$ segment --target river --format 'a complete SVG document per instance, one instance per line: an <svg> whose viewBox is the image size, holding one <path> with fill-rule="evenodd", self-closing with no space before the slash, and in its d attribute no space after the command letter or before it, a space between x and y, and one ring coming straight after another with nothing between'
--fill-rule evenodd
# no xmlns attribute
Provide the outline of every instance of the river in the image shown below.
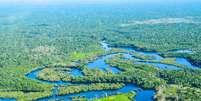
<svg viewBox="0 0 201 101"><path fill-rule="evenodd" d="M69 101L72 97L79 96L83 96L88 99L90 100L91 99L101 98L109 95L113 95L121 93L127 93L132 91L136 91L137 94L135 98L133 98L137 101L153 101L153 97L155 93L155 90L145 90L133 84L125 84L125 86L123 88L115 90L109 90L91 91L83 92L76 94L69 94L60 96L56 96L58 92L59 88L59 85L67 85L65 86L72 85L72 83L70 82L66 82L60 81L54 82L41 80L37 78L37 74L42 70L45 68L41 67L27 74L26 77L30 78L30 79L46 83L51 84L55 84L55 86L52 90L52 96L39 99L36 101L45 101L52 100L57 99L55 100ZM88 69L97 68L103 71L110 71L113 73L119 73L122 71L118 69L118 68L110 66L109 64L105 63L105 60L112 57L113 56L120 53L115 53L116 54L110 54L99 57L95 60L87 64ZM159 61L166 58L159 55L159 53L155 52L150 52L135 50L135 48L127 47L109 47L109 45L104 41L100 42L100 43L105 50L105 51L109 51L113 48L120 48L124 50L137 52L139 54L146 56L150 56L154 57L153 60ZM141 64L140 63L152 65L159 68L159 69L172 70L179 70L182 68L172 65L168 64L151 62L142 61L140 62L134 62L137 63ZM190 68L193 68L197 69L197 67L191 64L184 58L173 57L176 58L176 63L184 65ZM81 70L76 69L72 69L71 73L69 73L73 76L84 76L81 72ZM127 53L121 53L122 54L124 55L124 59L128 59L141 60L132 56L131 54ZM16 99L5 99L1 98L0 101L13 101ZM186 51L178 50L174 51L177 52L187 52L189 53L191 51L185 50Z"/></svg>

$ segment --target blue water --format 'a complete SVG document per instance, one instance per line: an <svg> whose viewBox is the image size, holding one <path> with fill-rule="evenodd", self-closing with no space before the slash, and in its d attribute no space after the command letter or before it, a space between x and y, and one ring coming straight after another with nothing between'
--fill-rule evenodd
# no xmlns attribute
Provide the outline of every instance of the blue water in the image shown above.
<svg viewBox="0 0 201 101"><path fill-rule="evenodd" d="M154 96L156 92L152 90L144 90L146 91L138 92L137 94L135 99L137 100L135 101L153 101L153 94Z"/></svg>
<svg viewBox="0 0 201 101"><path fill-rule="evenodd" d="M153 60L159 61L163 59L165 59L156 52L145 52L137 50L133 49L135 48L127 47L119 47L119 48L131 51L134 51L142 55L147 56L153 57L152 61ZM198 67L194 66L186 59L185 58L181 58L175 57L176 59L175 63L176 61L176 63L186 65L186 66L191 68L194 69L198 69ZM178 70L179 67L178 67L171 65L159 63L145 63L148 64L153 64L153 65L158 67L162 69ZM177 52L188 53L192 53L192 51L188 50L174 50L170 52ZM129 59L133 58L132 55L128 54L123 54L125 55L125 59ZM108 47L110 45L104 45ZM103 42L101 43L108 44L104 42ZM138 59L134 58L136 59L134 60L140 60Z"/></svg>
<svg viewBox="0 0 201 101"><path fill-rule="evenodd" d="M104 71L104 70L108 70L112 72L113 73L117 73L122 72L120 70L114 67L111 67L109 64L105 63L105 60L112 57L113 55L114 57L113 53L112 55L109 55L101 57L94 61L88 64L87 65L88 68L92 69L93 68L97 68Z"/></svg>
<svg viewBox="0 0 201 101"><path fill-rule="evenodd" d="M165 59L159 55L157 54L159 53L153 52L147 52L135 51L143 55L153 57L153 60L160 60Z"/></svg>
<svg viewBox="0 0 201 101"><path fill-rule="evenodd" d="M152 65L159 68L159 69L168 70L178 70L182 69L176 66L167 64L159 63L145 62L134 62L137 64L143 64L141 63L146 64Z"/></svg>
<svg viewBox="0 0 201 101"><path fill-rule="evenodd" d="M0 101L16 101L16 99L12 98L0 98Z"/></svg>
<svg viewBox="0 0 201 101"><path fill-rule="evenodd" d="M124 57L121 59L126 60L141 60L137 58L132 56L131 54L125 53L124 52Z"/></svg>
<svg viewBox="0 0 201 101"><path fill-rule="evenodd" d="M21 21L23 22L13 26L23 25L22 28L33 23L35 25L43 27L47 23L53 25L57 25L52 28L59 26L65 26L69 28L74 28L84 27L88 28L87 26L89 25L91 29L91 27L97 26L97 23L106 26L113 24L114 26L114 20L116 25L123 22L118 20L120 20L127 21L135 19L144 19L165 17L170 16L174 17L189 16L200 16L201 14L199 8L201 3L194 4L190 4L188 3L184 5L173 5L170 2L170 6L167 6L168 3L164 2L165 6L162 6L157 4L153 6L152 3L150 5L146 4L145 6L139 5L137 4L133 6L132 4L124 4L127 6L122 7L121 5L113 6L106 6L104 3L104 6L100 6L96 5L94 8L90 5L89 7L85 6L80 9L78 9L74 6L69 8L69 6L61 7L43 8L42 10L37 7L32 7L35 9L26 9L26 7L22 8L18 6L14 6L8 9L7 7L3 9L1 7L1 13L4 12L6 13L9 12L11 13L7 14L6 19L2 19L0 20L0 24L2 24L2 26L14 24ZM34 80L46 83L55 84L66 84L66 82L50 82L37 79L37 73L43 69L39 69L27 74L27 77ZM107 68L111 68L110 70L114 72L115 73L120 72L117 68L113 67L111 67L106 64L102 65L104 63L103 62L99 64L98 61L93 64L90 64L94 67L97 67L103 70ZM139 92L137 95L136 100L138 101L138 96L142 95L141 96L141 101L148 101L152 99L149 97L154 95L149 92ZM143 52L137 51L145 55L151 55L155 57L154 61L155 60L160 60L163 58L156 54L158 53L153 53ZM192 66L186 61L182 59L177 59L177 62L194 68L194 66ZM103 48L107 51L111 49L107 44L102 43ZM76 71L71 74L74 76L81 75L82 74L75 70ZM54 38L54 34L49 34L47 35ZM97 92L91 92L93 93L87 93L91 95L92 95ZM106 66L108 66L109 67L99 67L99 65ZM94 23L90 24L89 24L88 20L89 20ZM53 31L53 33L55 32L56 33L61 31L55 30L57 31ZM178 12L182 10L183 8L185 12ZM125 58L127 59L132 58L129 56ZM70 23L70 25L69 26L65 24L66 23ZM183 51L182 53L188 53L187 51ZM171 14L166 12L175 12ZM175 7L180 8L180 9L175 9ZM19 10L21 12L14 12ZM132 88L127 87L131 90ZM81 94L76 94L79 95L84 93L79 93ZM7 26L10 27L14 27L12 26ZM83 19L84 17L84 20L80 20ZM9 101L9 98L8 100L5 101ZM49 33L48 30L47 33ZM191 0L194 1L196 0ZM18 27L21 28L20 26ZM135 49L130 49L133 50Z"/></svg>
<svg viewBox="0 0 201 101"><path fill-rule="evenodd" d="M41 80L37 78L38 72L39 72L44 68L40 67L35 70L27 74L26 77L36 81L44 82L49 84L53 84L53 82Z"/></svg>
<svg viewBox="0 0 201 101"><path fill-rule="evenodd" d="M103 41L101 42L100 43L103 48L104 49L106 50L104 51L108 51L112 49L108 46L108 44Z"/></svg>
<svg viewBox="0 0 201 101"><path fill-rule="evenodd" d="M132 59L134 57L130 54L124 54L124 59Z"/></svg>
<svg viewBox="0 0 201 101"><path fill-rule="evenodd" d="M46 83L50 84L63 85L67 85L72 84L70 82L56 81L47 81L38 79L37 76L40 71L44 69L45 68L39 68L27 74L26 76L31 79L34 80ZM83 76L83 75L80 70L76 69L72 69L71 74L74 76Z"/></svg>
<svg viewBox="0 0 201 101"><path fill-rule="evenodd" d="M58 96L55 96L58 94L59 86L54 86L52 89L52 96L54 99Z"/></svg>
<svg viewBox="0 0 201 101"><path fill-rule="evenodd" d="M193 54L193 51L189 50L173 50L169 52L181 53L189 54Z"/></svg>
<svg viewBox="0 0 201 101"><path fill-rule="evenodd" d="M37 100L37 101L41 101L56 100L68 101L72 99L72 97L79 96L83 96L89 100L91 99L100 98L108 96L113 95L124 93L127 93L131 91L137 91L139 92L136 97L136 100L139 101L144 101L143 98L149 99L147 100L149 101L153 101L152 98L152 97L155 92L154 90L142 90L138 87L134 85L128 84L129 85L125 85L123 88L116 90L108 90L92 91L83 92L76 94L71 94L60 96L56 96L56 99L55 96L52 96L45 98Z"/></svg>
<svg viewBox="0 0 201 101"><path fill-rule="evenodd" d="M174 70L179 70L182 69L176 66L166 64L158 63L153 64L155 63L153 63L149 63L152 64L155 66L160 68L161 69Z"/></svg>
<svg viewBox="0 0 201 101"><path fill-rule="evenodd" d="M60 100L67 101L73 97L78 96L83 96L87 98L88 100L90 99L99 98L120 93L127 93L131 91L137 91L137 94L135 98L133 98L137 101L153 101L153 99L152 99L155 93L155 91L153 90L144 90L134 85L131 85L129 84L118 90L110 90L92 91L83 92L76 94L69 94L61 96L55 96L58 94L59 86L55 86L52 90L52 96L45 98L39 99L38 101L58 100ZM112 57L119 53L114 54L110 54L105 56L98 57L97 60L87 64L87 67L91 69L93 68L97 68L103 71L110 71L113 73L119 73L122 71L118 69L118 68L110 66L109 64L105 63L105 60ZM136 62L134 63L139 63L150 64L161 69L170 70L180 70L181 68L172 65L160 63L142 62ZM129 48L125 47L127 48L121 48L126 50L138 52L139 54L146 55L154 57L153 60L160 60L165 59L159 55L155 52L145 52L137 51L132 48ZM36 70L31 72L32 73L27 74L27 77L35 80L39 80L37 78L37 73L42 70L41 68ZM176 62L194 68L186 59L182 58L176 58ZM76 69L72 69L71 74L71 75L76 76L83 76L82 72L80 70ZM124 57L122 58L125 59L130 59L141 60L132 56L131 54L127 53L122 53ZM40 80L39 81L57 85L60 84L72 84L69 82L61 82L63 81L56 82L52 82ZM103 42L101 42L102 47L106 50L104 51L108 51L111 49L107 43Z"/></svg>
<svg viewBox="0 0 201 101"><path fill-rule="evenodd" d="M73 76L77 77L78 76L83 76L83 72L82 74L81 70L76 69L72 69L70 74Z"/></svg>
<svg viewBox="0 0 201 101"><path fill-rule="evenodd" d="M143 51L135 50L135 48L129 47L113 47L115 48L119 48L130 51L133 51L145 56L148 56L153 57L154 60L160 60L164 59L164 58L157 54L159 53L155 52L147 52ZM108 44L107 46L109 46Z"/></svg>
<svg viewBox="0 0 201 101"><path fill-rule="evenodd" d="M199 69L199 68L191 64L187 59L183 58L176 58L176 63L182 64L191 68L195 69Z"/></svg>

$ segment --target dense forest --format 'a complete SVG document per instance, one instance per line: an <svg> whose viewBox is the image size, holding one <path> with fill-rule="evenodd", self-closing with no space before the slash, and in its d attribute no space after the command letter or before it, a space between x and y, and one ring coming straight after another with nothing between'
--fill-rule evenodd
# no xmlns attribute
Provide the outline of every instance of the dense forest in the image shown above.
<svg viewBox="0 0 201 101"><path fill-rule="evenodd" d="M201 25L200 4L184 4L178 5L160 4L154 7L149 4L122 4L84 5L73 5L56 7L52 6L42 7L29 7L25 6L19 7L0 7L0 84L0 100L4 98L12 98L18 101L30 101L53 96L52 91L56 85L60 87L56 96L92 91L112 90L117 90L129 84L135 85L145 90L154 90L156 93L152 100L161 101L199 101L201 94L201 45ZM136 90L121 94L113 94L96 99L96 101L117 101L114 99L121 99L127 101L131 101L137 94ZM112 54L110 58L105 59L104 62L120 71L119 73L114 73L110 70L100 70L99 67L90 69L87 65L100 58ZM154 65L146 64L147 63L159 63L168 65L177 66L179 70L171 70L161 69ZM189 68L185 65L177 63L177 58L184 58L192 65L199 68L197 69ZM155 60L153 56L140 54L141 50L143 52L154 52L164 59L159 60ZM36 76L37 79L31 79L29 75L40 68ZM112 50L106 51L101 43L105 41ZM74 76L70 73L74 70L80 72L79 76ZM124 54L130 54L133 59L124 59ZM78 99L87 100L84 96L73 98ZM54 84L54 82L65 82L62 85ZM180 52L177 50L187 50L187 52ZM70 83L70 85L65 85L65 83ZM137 51L130 50L130 48Z"/></svg>

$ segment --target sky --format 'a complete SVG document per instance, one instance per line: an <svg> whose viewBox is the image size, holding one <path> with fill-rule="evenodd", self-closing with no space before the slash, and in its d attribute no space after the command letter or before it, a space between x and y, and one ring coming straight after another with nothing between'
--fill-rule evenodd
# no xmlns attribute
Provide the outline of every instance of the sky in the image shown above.
<svg viewBox="0 0 201 101"><path fill-rule="evenodd" d="M163 3L170 2L176 3L181 2L188 2L201 1L201 0L0 0L0 4L38 4L42 5L51 4L58 4L73 3L114 3L129 2L153 2L151 3L156 2L165 2Z"/></svg>

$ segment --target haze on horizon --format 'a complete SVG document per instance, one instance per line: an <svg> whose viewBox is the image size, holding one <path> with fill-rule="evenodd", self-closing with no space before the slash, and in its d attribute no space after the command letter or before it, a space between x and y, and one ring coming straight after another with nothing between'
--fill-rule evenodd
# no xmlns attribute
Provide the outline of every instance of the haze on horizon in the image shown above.
<svg viewBox="0 0 201 101"><path fill-rule="evenodd" d="M147 3L173 3L188 2L201 2L201 0L167 0L169 1L161 0L0 0L0 4L38 4L42 5L45 4L43 5L54 4L52 5L56 4L77 3L121 3L126 2Z"/></svg>

